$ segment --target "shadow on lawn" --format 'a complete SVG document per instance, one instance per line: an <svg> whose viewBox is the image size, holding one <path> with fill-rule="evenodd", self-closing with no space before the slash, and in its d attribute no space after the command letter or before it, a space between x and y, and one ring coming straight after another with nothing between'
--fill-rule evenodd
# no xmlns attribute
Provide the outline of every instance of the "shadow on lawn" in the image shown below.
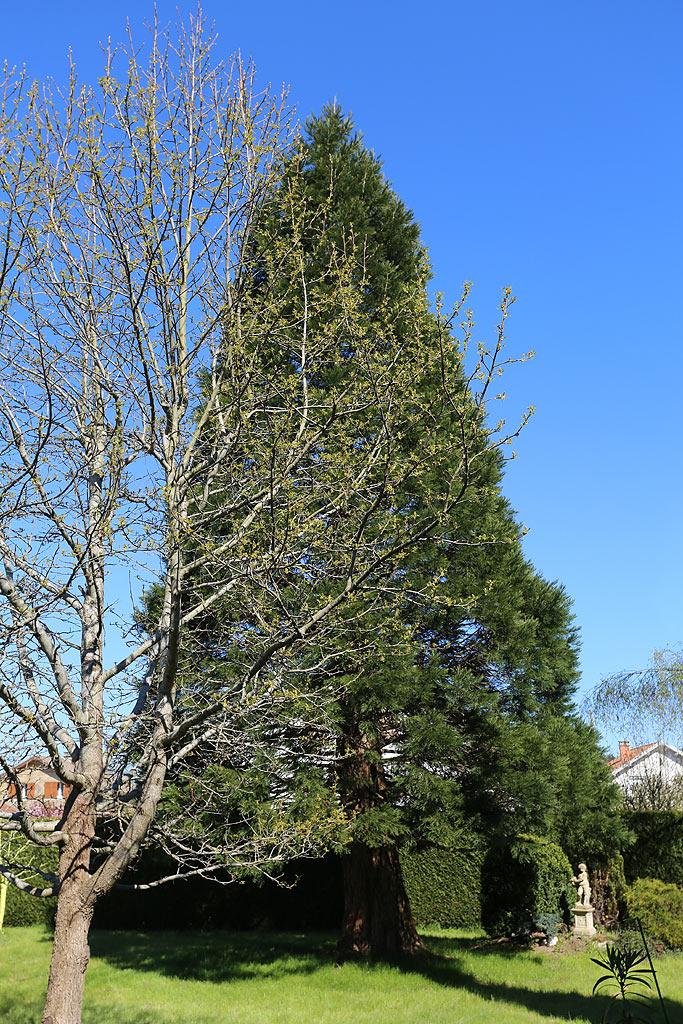
<svg viewBox="0 0 683 1024"><path fill-rule="evenodd" d="M335 955L335 939L326 933L300 935L292 933L258 932L171 933L101 932L91 934L91 953L118 968L155 971L172 978L206 981L214 983L258 977L274 979L295 974L308 974L330 965Z"/></svg>
<svg viewBox="0 0 683 1024"><path fill-rule="evenodd" d="M160 1024L158 1016L147 1012L141 1012L129 1011L122 1007L110 1007L98 1005L91 1008L85 1007L83 1013L83 1024ZM38 1024L41 1018L43 1009L43 1000L37 1000L29 1004L20 1004L14 999L10 997L0 997L0 1021L4 1024Z"/></svg>
<svg viewBox="0 0 683 1024"><path fill-rule="evenodd" d="M92 953L118 968L156 971L170 977L217 982L254 978L277 978L295 974L305 975L330 966L335 956L335 939L327 933L301 935L258 931L245 933L221 932L206 934L100 932L92 935ZM560 990L535 991L521 985L482 981L463 966L461 954L495 956L512 961L521 954L513 946L481 946L480 940L429 937L430 952L395 965L406 974L418 975L445 988L463 989L488 1001L517 1006L557 1021L599 1020L604 1007L601 1001L588 995ZM666 1004L670 1021L683 1021L683 1003L667 999ZM147 1024L147 1017L126 1019L112 1018L117 1024ZM107 1018L100 1016L97 1024L108 1024ZM653 1017L657 1021L658 1008L653 1008Z"/></svg>
<svg viewBox="0 0 683 1024"><path fill-rule="evenodd" d="M460 939L429 937L430 952L424 956L404 963L401 968L410 973L417 974L443 986L462 988L487 1000L516 1005L557 1021L573 1021L580 1018L590 1021L600 1020L605 1006L606 999L569 991L555 990L535 991L526 987L498 982L483 982L462 968L454 948L475 956L496 956L511 962L521 954L514 946L483 944L480 939ZM670 1021L683 1021L683 1006L680 1002L664 998ZM660 1008L653 999L651 1014L656 1022L663 1021Z"/></svg>

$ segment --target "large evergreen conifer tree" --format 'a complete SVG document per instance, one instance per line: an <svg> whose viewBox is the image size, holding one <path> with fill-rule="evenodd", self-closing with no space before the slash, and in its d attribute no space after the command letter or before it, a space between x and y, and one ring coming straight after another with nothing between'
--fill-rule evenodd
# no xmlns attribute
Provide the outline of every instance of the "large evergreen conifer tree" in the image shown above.
<svg viewBox="0 0 683 1024"><path fill-rule="evenodd" d="M327 696L328 720L307 727L276 720L263 723L277 756L268 758L258 789L259 766L232 765L230 789L238 802L246 787L234 785L235 769L266 808L273 792L288 792L291 807L306 812L338 798L349 817L343 859L345 906L339 942L339 956L391 957L414 953L421 947L402 877L399 853L403 846L428 844L457 849L467 828L514 832L518 825L562 838L552 778L533 750L548 750L553 736L569 736L572 726L557 726L569 710L577 675L577 640L567 597L561 587L543 580L522 555L520 528L501 491L503 458L489 443L483 407L469 411L465 448L472 457L458 468L463 446L454 441L452 466L428 466L420 457L431 441L426 422L400 436L402 464L415 467L382 496L389 531L404 517L423 516L448 482L458 478L462 492L442 533L408 552L396 566L395 587L372 580L342 607L321 640L311 639L305 656L289 664L294 677ZM298 311L278 283L277 242L286 248L297 232L307 259L307 293L329 298L310 305L336 315L328 274L337 254L342 254L348 285L379 345L389 316L392 330L386 333L387 364L399 358L414 367L415 386L427 405L442 381L435 379L436 353L452 363L454 348L443 322L430 310L426 295L429 267L416 222L384 177L381 164L336 104L311 119L280 190L273 195L251 236L253 277L245 287L245 305L265 291L283 305L282 323L296 323ZM310 374L312 403L359 370L359 354L343 342L333 357L317 364ZM323 519L310 564L333 593L338 565L324 553L343 546L344 515ZM370 445L381 425L370 405L357 413L354 436L342 437L339 445ZM211 614L240 620L241 609L223 601ZM211 649L202 655L212 661L221 656L229 673L232 653ZM312 452L309 470L318 475L326 452ZM291 219L292 189L305 217ZM582 835L591 831L591 809L581 817ZM321 334L327 326L309 311L309 323ZM538 795L538 809L524 804L528 792ZM210 622L202 623L202 636L212 636ZM334 529L334 545L327 547L325 535ZM282 762L279 778L272 776L276 761ZM298 601L294 586L287 600ZM293 369L282 364L283 379Z"/></svg>
<svg viewBox="0 0 683 1024"><path fill-rule="evenodd" d="M563 589L541 580L522 556L521 531L500 491L502 458L490 450L462 472L462 485L469 499L460 505L442 538L420 548L403 561L401 599L376 601L373 620L348 644L355 604L350 603L339 621L339 651L335 651L328 633L326 650L317 650L314 683L336 693L333 717L336 745L333 783L351 818L351 840L343 856L345 908L339 943L339 955L383 957L413 953L421 947L402 880L399 856L400 845L418 841L449 846L458 842L465 809L483 808L482 792L490 793L490 768L494 751L504 749L503 734L509 723L527 720L541 709L562 713L568 706L576 679L576 638ZM310 217L310 258L314 260L322 232L329 247L354 254L355 273L350 285L362 294L365 309L381 331L381 309L415 290L425 290L430 271L416 222L384 177L380 161L367 149L348 118L335 103L310 119L296 163ZM437 475L405 480L404 506L424 509L444 481ZM450 345L449 338L426 303L421 330L434 347ZM275 197L271 214L260 227L260 237L270 240L274 232L289 230ZM411 359L414 325L396 331L405 359ZM320 389L346 372L344 360L319 374ZM418 452L423 440L417 433L403 441ZM486 424L473 416L472 429L485 437ZM323 264L317 287L325 288ZM427 393L432 383L426 377L421 383ZM368 436L372 431L372 414L368 414ZM431 601L416 597L430 591Z"/></svg>

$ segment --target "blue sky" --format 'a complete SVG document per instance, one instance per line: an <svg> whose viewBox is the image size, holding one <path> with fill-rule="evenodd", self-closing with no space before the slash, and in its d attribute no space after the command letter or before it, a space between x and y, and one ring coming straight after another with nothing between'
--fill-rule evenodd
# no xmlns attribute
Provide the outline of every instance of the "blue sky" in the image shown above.
<svg viewBox="0 0 683 1024"><path fill-rule="evenodd" d="M509 423L530 403L538 412L517 445L518 458L507 472L505 491L529 530L525 550L542 574L566 584L581 629L584 690L610 672L644 666L653 647L677 646L683 639L681 612L683 484L680 471L683 247L683 74L680 56L683 5L662 0L652 5L579 0L568 6L543 2L347 2L342 6L298 2L229 4L206 0L203 12L215 20L225 55L237 49L254 58L263 83L288 83L301 118L336 96L382 158L387 175L420 222L435 270L435 285L453 303L464 280L474 281L473 302L482 336L491 336L501 287L510 284L518 298L508 332L510 353L535 349L536 359L512 370L506 382ZM105 4L34 0L30 5L4 5L1 53L11 63L26 64L31 76L64 79L69 45L84 80L100 76L99 40L122 38L128 16L140 39L153 5L112 0ZM162 20L175 19L175 2L157 4ZM180 3L181 15L196 8Z"/></svg>

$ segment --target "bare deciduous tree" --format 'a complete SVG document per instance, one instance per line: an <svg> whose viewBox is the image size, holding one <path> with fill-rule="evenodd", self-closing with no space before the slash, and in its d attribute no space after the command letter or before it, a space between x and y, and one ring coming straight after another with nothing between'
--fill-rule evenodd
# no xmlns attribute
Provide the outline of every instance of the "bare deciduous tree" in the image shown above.
<svg viewBox="0 0 683 1024"><path fill-rule="evenodd" d="M327 256L324 288L311 288L298 237L305 212L289 175L291 230L254 264L249 229L275 181L292 134L284 95L256 93L252 68L213 62L214 41L198 19L172 37L154 28L145 62L132 42L108 54L98 88L81 87L73 70L64 92L6 74L1 108L0 389L0 702L0 762L7 779L18 783L14 766L26 756L42 750L71 792L60 821L35 818L16 784L16 810L2 813L0 828L59 849L59 873L42 892L59 897L44 1019L47 1024L80 1022L90 923L96 900L118 883L153 827L166 782L202 749L244 768L260 757L277 768L283 751L269 748L265 722L324 718L325 696L294 688L282 662L320 638L350 594L359 595L348 636L356 636L377 588L400 589L402 554L436 533L457 502L467 500L470 463L503 438L481 435L481 423L499 367L503 328L491 353L482 348L471 378L463 379L460 352L447 340L439 356L442 387L427 400L414 383L434 350L412 341L410 366L390 339L397 321L419 334L425 295L410 294L370 328L347 267L358 254L329 245L321 222L318 243ZM200 803L213 818L208 832L197 807L164 814L164 828L172 827L179 874L269 861L315 848L339 822L331 807L306 822L292 820L274 785L270 815L242 821L239 833L220 825L219 789L197 776ZM425 472L447 456L453 484L415 512L394 502L407 476ZM197 649L185 636L208 620L212 631L202 642L230 654L229 671L178 675L179 660ZM315 391L316 371L353 351L353 363L339 387ZM156 621L141 624L134 611L144 586L157 586ZM424 443L416 453L401 440L419 419ZM251 286L255 275L279 281L278 290ZM1 874L21 886L21 874L5 863ZM232 616L211 617L229 599ZM454 429L444 452L444 418Z"/></svg>

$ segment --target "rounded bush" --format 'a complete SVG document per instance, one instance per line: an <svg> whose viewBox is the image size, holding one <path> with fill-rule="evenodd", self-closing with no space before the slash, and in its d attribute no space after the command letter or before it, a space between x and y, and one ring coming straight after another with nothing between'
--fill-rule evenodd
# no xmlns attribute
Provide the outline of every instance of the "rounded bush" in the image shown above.
<svg viewBox="0 0 683 1024"><path fill-rule="evenodd" d="M572 872L567 856L559 845L537 837L527 835L519 837L505 847L489 851L484 861L482 875L482 925L492 935L509 935L541 930L553 935L561 921L569 922L571 907L575 901L575 893L571 883Z"/></svg>
<svg viewBox="0 0 683 1024"><path fill-rule="evenodd" d="M629 914L632 918L639 918L645 931L656 940L660 941L670 948L679 949L683 948L683 887L650 878L639 878L626 889L626 902Z"/></svg>

